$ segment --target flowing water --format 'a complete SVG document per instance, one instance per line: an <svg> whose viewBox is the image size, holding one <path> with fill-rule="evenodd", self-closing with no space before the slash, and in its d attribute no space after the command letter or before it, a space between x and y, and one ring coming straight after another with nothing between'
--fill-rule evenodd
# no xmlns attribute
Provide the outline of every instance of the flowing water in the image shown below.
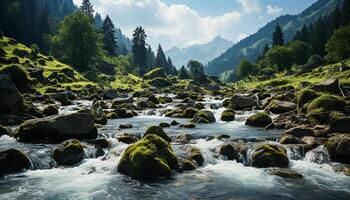
<svg viewBox="0 0 350 200"><path fill-rule="evenodd" d="M57 145L37 144L23 144L7 136L0 137L0 150L11 148L23 149L30 158L33 164L32 169L22 173L8 175L0 179L0 200L15 199L27 200L38 199L46 199L50 200L63 199L316 199L320 200L339 199L350 199L350 177L335 172L326 149L321 146L301 156L291 148L286 146L290 160L289 168L301 173L305 178L296 180L282 178L270 175L264 170L245 166L235 161L229 161L218 155L218 147L225 142L215 139L207 140L208 137L225 134L229 135L231 139L269 138L278 138L281 131L273 130L267 131L250 127L244 125L244 121L252 112L239 113L234 122L223 122L219 120L223 109L220 101L207 97L205 104L207 108L211 107L218 122L211 124L197 125L196 129L184 129L176 127L166 128L166 133L171 136L181 133L191 134L194 138L189 145L199 148L203 154L205 161L204 165L195 171L183 173L174 173L170 179L164 179L154 182L142 182L134 180L116 172L116 168L123 150L128 146L115 140L113 135L124 132L142 135L148 126L175 120L181 123L188 123L190 119L177 119L162 117L162 109L140 112L138 118L109 120L108 124L99 128L100 136L106 138L112 143L112 147L105 150L106 155L99 157L94 157L94 148L86 149L86 158L80 163L72 167L57 167L51 157L52 149ZM85 101L78 101L76 106L62 107L59 113L70 113L76 110L77 105L91 106L91 102ZM119 124L132 123L133 129L119 130ZM173 144L173 149L181 156L183 145Z"/></svg>

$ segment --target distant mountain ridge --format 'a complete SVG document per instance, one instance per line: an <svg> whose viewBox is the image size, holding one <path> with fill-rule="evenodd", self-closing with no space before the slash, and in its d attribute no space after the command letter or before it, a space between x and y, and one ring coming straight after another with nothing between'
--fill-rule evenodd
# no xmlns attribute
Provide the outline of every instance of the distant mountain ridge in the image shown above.
<svg viewBox="0 0 350 200"><path fill-rule="evenodd" d="M190 60L197 60L204 64L208 63L211 59L213 59L218 56L222 53L226 51L227 49L233 45L233 42L223 38L220 35L213 39L213 40L206 44L199 45L195 45L185 48L181 49L177 47L174 47L170 49L165 52L172 60L174 65L178 68L179 68L183 65L184 65Z"/></svg>
<svg viewBox="0 0 350 200"><path fill-rule="evenodd" d="M277 18L258 30L255 34L253 34L234 45L225 52L218 57L209 62L205 70L208 75L219 76L223 73L227 71L235 69L241 59L245 58L252 62L254 62L263 50L265 44L270 44L273 42L271 40L273 31L276 25L280 24L284 32L284 37L285 41L289 41L293 38L295 34L302 26L307 25L315 21L320 17L328 14L331 12L338 6L342 3L342 0L319 0L301 13L297 15L284 15Z"/></svg>

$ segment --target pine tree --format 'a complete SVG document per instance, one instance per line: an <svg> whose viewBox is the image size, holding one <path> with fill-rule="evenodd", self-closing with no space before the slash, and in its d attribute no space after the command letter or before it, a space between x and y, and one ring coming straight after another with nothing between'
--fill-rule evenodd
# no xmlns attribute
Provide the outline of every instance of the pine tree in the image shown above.
<svg viewBox="0 0 350 200"><path fill-rule="evenodd" d="M177 71L175 67L172 62L171 58L169 57L168 56L167 65L168 74L172 75L176 75L177 73Z"/></svg>
<svg viewBox="0 0 350 200"><path fill-rule="evenodd" d="M187 70L186 71L184 64L180 69L178 73L178 77L181 79L189 79L190 77Z"/></svg>
<svg viewBox="0 0 350 200"><path fill-rule="evenodd" d="M283 36L284 38L284 33L283 33L281 28L279 24L278 23L273 34L273 39L272 44L273 48L275 46L279 46L284 45L284 41Z"/></svg>
<svg viewBox="0 0 350 200"><path fill-rule="evenodd" d="M147 57L146 61L147 59L146 63L148 71L152 70L153 68L154 70L155 64L155 57L154 53L149 45L148 46L147 53Z"/></svg>
<svg viewBox="0 0 350 200"><path fill-rule="evenodd" d="M298 31L293 39L294 41L297 40L307 43L309 42L309 31L306 25L304 25L301 30Z"/></svg>
<svg viewBox="0 0 350 200"><path fill-rule="evenodd" d="M109 56L117 56L117 44L115 36L115 31L113 22L111 20L108 15L107 15L103 23L102 29L103 35L104 47L107 52Z"/></svg>
<svg viewBox="0 0 350 200"><path fill-rule="evenodd" d="M134 63L139 69L139 75L143 76L146 72L146 55L147 51L146 46L146 38L147 36L143 28L141 26L136 28L133 34L132 45L132 51L133 55Z"/></svg>
<svg viewBox="0 0 350 200"><path fill-rule="evenodd" d="M156 59L155 61L155 65L156 67L160 67L164 69L164 70L168 75L169 71L168 68L168 64L164 53L162 48L160 44L159 45L157 51Z"/></svg>
<svg viewBox="0 0 350 200"><path fill-rule="evenodd" d="M319 18L313 27L313 29L310 36L311 36L310 43L313 50L313 54L318 54L316 55L324 56L325 55L325 51L324 46L326 44L328 37L328 32L324 18Z"/></svg>
<svg viewBox="0 0 350 200"><path fill-rule="evenodd" d="M83 14L87 15L90 19L91 23L95 22L94 21L94 10L92 5L90 1L91 0L83 0L82 4L80 8L83 13Z"/></svg>
<svg viewBox="0 0 350 200"><path fill-rule="evenodd" d="M124 55L124 56L128 54L129 53L124 43L119 46L118 47L118 54L120 55Z"/></svg>

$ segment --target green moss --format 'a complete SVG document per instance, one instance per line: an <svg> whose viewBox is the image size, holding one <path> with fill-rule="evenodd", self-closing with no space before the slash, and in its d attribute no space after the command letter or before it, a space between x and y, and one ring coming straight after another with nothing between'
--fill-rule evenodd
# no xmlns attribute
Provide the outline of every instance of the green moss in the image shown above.
<svg viewBox="0 0 350 200"><path fill-rule="evenodd" d="M223 111L221 118L222 121L233 121L235 118L235 114L234 110L227 110Z"/></svg>
<svg viewBox="0 0 350 200"><path fill-rule="evenodd" d="M147 73L143 76L143 79L148 80L149 80L157 78L165 78L167 77L165 73L163 68L158 68L154 69Z"/></svg>
<svg viewBox="0 0 350 200"><path fill-rule="evenodd" d="M334 111L343 111L344 106L346 105L345 101L341 98L336 96L328 95L323 95L313 100L308 106L307 111L310 113L314 112L315 113L325 112Z"/></svg>
<svg viewBox="0 0 350 200"><path fill-rule="evenodd" d="M297 104L299 108L299 109L303 107L306 103L308 103L313 100L317 98L320 95L318 94L314 91L310 89L304 89L300 91L299 91L297 95Z"/></svg>
<svg viewBox="0 0 350 200"><path fill-rule="evenodd" d="M165 140L165 141L170 142L171 140L164 131L162 127L158 126L153 126L149 127L144 135L144 137L148 135L153 134L158 136Z"/></svg>
<svg viewBox="0 0 350 200"><path fill-rule="evenodd" d="M198 113L198 110L191 108L186 108L183 112L181 116L184 118L191 118L196 114Z"/></svg>
<svg viewBox="0 0 350 200"><path fill-rule="evenodd" d="M272 123L272 121L271 117L267 114L263 112L259 112L261 113L257 113L251 116L247 119L245 124L248 125L258 127L265 127Z"/></svg>

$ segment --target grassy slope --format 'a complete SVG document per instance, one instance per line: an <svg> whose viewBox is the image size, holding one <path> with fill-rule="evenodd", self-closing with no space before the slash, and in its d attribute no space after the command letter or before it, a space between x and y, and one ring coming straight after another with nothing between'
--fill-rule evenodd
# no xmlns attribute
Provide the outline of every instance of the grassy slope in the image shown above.
<svg viewBox="0 0 350 200"><path fill-rule="evenodd" d="M339 71L340 63L335 64L327 65L316 68L311 72L300 75L288 75L284 73L276 74L275 73L275 77L267 80L258 80L257 78L253 78L248 81L241 81L233 85L239 89L248 89L264 87L269 86L276 86L274 87L283 86L292 86L299 89L301 82L306 82L315 83L320 82L326 80L330 78L338 78L342 84L346 85L350 85L350 69L342 72ZM350 60L345 61L349 66Z"/></svg>

